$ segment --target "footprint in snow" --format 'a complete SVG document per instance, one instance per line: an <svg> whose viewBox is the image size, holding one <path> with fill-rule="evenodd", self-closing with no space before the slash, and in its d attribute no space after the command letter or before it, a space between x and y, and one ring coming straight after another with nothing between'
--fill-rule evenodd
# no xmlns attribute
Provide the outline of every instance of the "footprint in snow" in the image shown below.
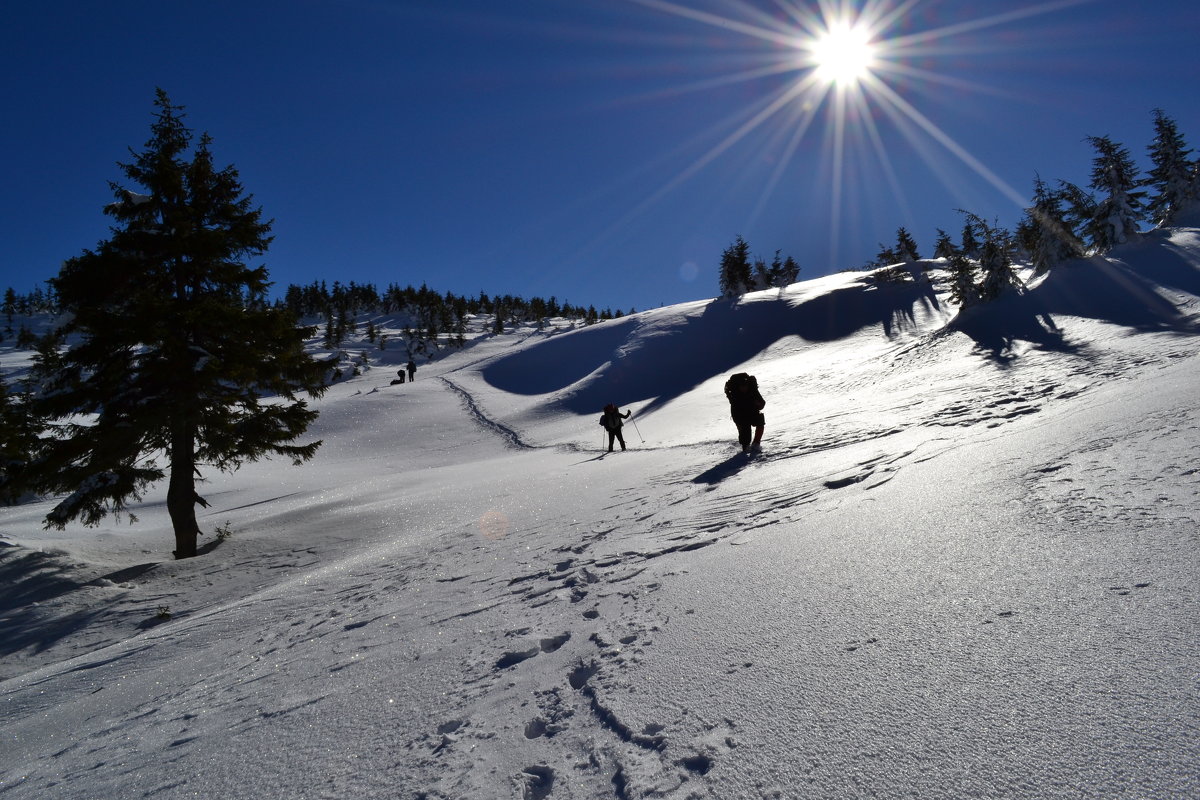
<svg viewBox="0 0 1200 800"><path fill-rule="evenodd" d="M525 768L517 779L524 784L523 800L543 800L549 796L554 785L555 773L553 769L544 765L538 765Z"/></svg>
<svg viewBox="0 0 1200 800"><path fill-rule="evenodd" d="M869 638L861 641L857 640L852 640L847 643L846 652L853 652L866 645L874 645L879 643L878 638Z"/></svg>
<svg viewBox="0 0 1200 800"><path fill-rule="evenodd" d="M540 640L538 646L523 650L511 651L503 655L494 665L497 670L507 669L532 658L541 653L552 653L561 648L572 637L568 631L558 636L544 638Z"/></svg>
<svg viewBox="0 0 1200 800"><path fill-rule="evenodd" d="M1141 583L1132 584L1132 588L1124 586L1113 586L1109 587L1109 590L1119 595L1124 596L1131 594L1133 589L1141 589L1149 587L1151 585L1148 581Z"/></svg>

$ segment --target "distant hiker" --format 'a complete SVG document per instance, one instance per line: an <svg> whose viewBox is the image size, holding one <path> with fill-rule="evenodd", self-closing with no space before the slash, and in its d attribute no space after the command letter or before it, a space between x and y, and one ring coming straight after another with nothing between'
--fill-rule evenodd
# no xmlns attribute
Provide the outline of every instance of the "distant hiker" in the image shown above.
<svg viewBox="0 0 1200 800"><path fill-rule="evenodd" d="M415 379L416 365L410 356L410 358L406 365L408 376L408 381L412 383Z"/></svg>
<svg viewBox="0 0 1200 800"><path fill-rule="evenodd" d="M392 385L401 384L405 383L406 372L403 368L397 371L398 376L398 380L392 381Z"/></svg>
<svg viewBox="0 0 1200 800"><path fill-rule="evenodd" d="M749 452L751 448L759 446L764 431L765 419L762 410L765 406L765 401L759 392L756 378L746 373L738 373L731 376L725 384L724 391L730 403L730 413L738 431L738 438L744 452ZM751 427L755 428L753 439L751 441Z"/></svg>
<svg viewBox="0 0 1200 800"><path fill-rule="evenodd" d="M620 413L619 409L615 404L609 403L604 407L602 416L599 424L604 427L608 433L608 451L613 452L614 440L619 441L622 451L627 448L621 430L623 424L622 420L630 417L632 412L628 411L623 414Z"/></svg>

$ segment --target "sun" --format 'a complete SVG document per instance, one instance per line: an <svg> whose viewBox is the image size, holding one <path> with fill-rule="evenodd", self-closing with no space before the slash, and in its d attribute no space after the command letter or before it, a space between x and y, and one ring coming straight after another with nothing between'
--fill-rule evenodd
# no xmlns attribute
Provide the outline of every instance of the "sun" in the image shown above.
<svg viewBox="0 0 1200 800"><path fill-rule="evenodd" d="M832 84L842 87L851 87L869 76L877 60L877 48L872 42L870 33L864 26L836 23L805 46L817 77L826 84Z"/></svg>

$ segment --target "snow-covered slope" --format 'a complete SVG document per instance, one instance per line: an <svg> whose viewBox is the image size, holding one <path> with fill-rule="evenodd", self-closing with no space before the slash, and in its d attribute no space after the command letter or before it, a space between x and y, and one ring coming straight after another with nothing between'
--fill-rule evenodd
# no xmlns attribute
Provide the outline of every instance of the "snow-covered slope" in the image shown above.
<svg viewBox="0 0 1200 800"><path fill-rule="evenodd" d="M375 369L335 385L320 402L320 455L302 469L268 462L211 480L203 525L233 532L199 559L173 563L163 497L147 497L136 524L43 533L44 501L0 510L0 794L6 798L723 798L1178 798L1200 796L1197 606L1200 413L1196 403L1200 230L1159 231L1107 258L1064 265L1019 294L956 317L933 269L899 285L849 272L743 298L664 308L588 327L481 336L461 351L421 366L415 383L389 386L395 364L374 352ZM756 373L768 404L763 452L740 454L720 386L731 371ZM597 415L609 400L634 411L626 452L604 453Z"/></svg>

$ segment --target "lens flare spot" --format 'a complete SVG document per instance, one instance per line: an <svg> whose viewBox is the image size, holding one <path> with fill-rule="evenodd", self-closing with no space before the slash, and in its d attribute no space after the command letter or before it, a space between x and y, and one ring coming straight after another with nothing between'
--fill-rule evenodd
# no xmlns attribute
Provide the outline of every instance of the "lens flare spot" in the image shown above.
<svg viewBox="0 0 1200 800"><path fill-rule="evenodd" d="M478 522L479 531L485 538L495 541L506 537L510 529L510 523L508 517L502 512L492 510L485 513Z"/></svg>

